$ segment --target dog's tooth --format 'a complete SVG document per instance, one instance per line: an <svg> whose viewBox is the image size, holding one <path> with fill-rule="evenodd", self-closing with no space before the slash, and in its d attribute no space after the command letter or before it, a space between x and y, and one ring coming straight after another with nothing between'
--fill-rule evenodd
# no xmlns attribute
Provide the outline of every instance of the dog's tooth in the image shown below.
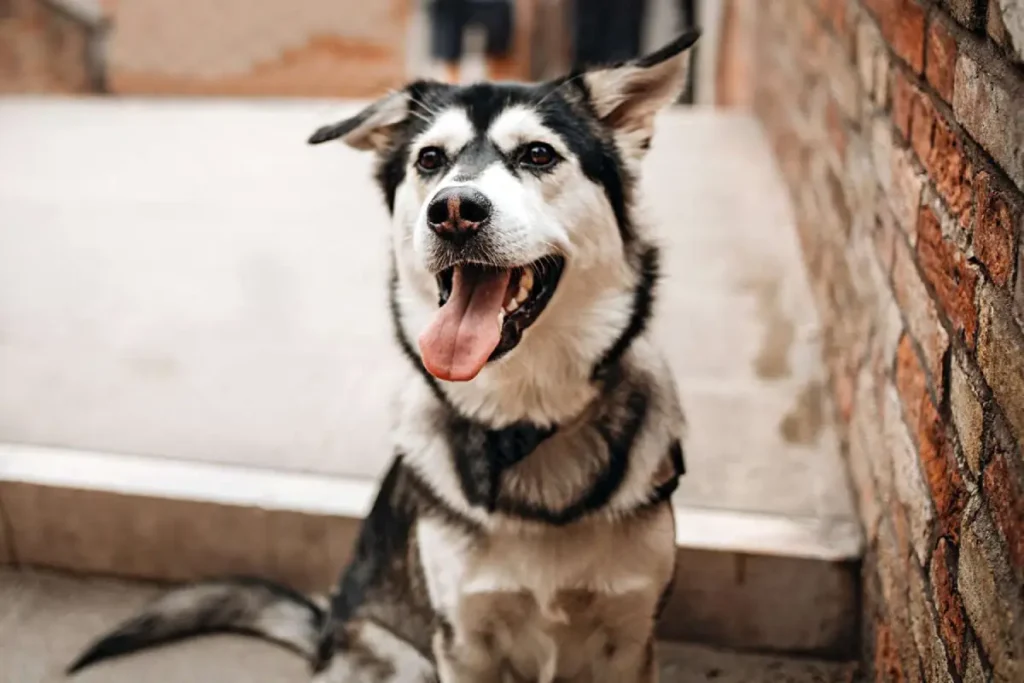
<svg viewBox="0 0 1024 683"><path fill-rule="evenodd" d="M519 305L519 301L515 298L514 298L504 304L504 310L509 313L513 312L517 309Z"/></svg>
<svg viewBox="0 0 1024 683"><path fill-rule="evenodd" d="M531 290L534 283L534 277L532 269L528 267L524 269L520 279L520 293L524 289L528 292Z"/></svg>

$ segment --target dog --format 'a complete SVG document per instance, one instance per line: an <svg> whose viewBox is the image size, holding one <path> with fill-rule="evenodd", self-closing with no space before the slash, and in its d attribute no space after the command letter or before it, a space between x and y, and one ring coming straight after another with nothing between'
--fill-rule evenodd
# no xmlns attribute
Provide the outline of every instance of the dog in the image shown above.
<svg viewBox="0 0 1024 683"><path fill-rule="evenodd" d="M659 249L641 213L638 181L658 113L677 100L686 83L690 48L700 33L690 32L648 56L621 64L589 68L540 84L483 83L459 86L419 80L376 101L351 118L316 130L309 143L339 141L377 155L376 176L392 219L390 305L397 341L408 358L408 380L397 398L393 438L396 452L335 592L314 600L283 586L252 578L209 580L174 590L91 647L68 669L72 673L101 660L202 633L230 632L254 635L294 648L310 660L314 681L364 683L651 683L656 681L654 630L674 575L675 523L670 498L684 470L682 446L685 423L674 380L648 329L659 273Z"/></svg>

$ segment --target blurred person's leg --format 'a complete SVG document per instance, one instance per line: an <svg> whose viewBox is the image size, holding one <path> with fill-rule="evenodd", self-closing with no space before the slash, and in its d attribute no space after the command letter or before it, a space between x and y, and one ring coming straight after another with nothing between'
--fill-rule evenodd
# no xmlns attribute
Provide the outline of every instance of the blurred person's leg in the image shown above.
<svg viewBox="0 0 1024 683"><path fill-rule="evenodd" d="M463 39L469 11L468 0L429 0L429 14L431 38L431 53L433 58L442 63L447 81L456 84L460 79L460 65L463 53Z"/></svg>
<svg viewBox="0 0 1024 683"><path fill-rule="evenodd" d="M575 68L604 63L606 59L605 43L611 6L616 0L574 0L572 8L573 52L573 64Z"/></svg>
<svg viewBox="0 0 1024 683"><path fill-rule="evenodd" d="M637 58L641 52L641 47L644 21L649 0L612 0L608 4L608 15L605 62L619 62Z"/></svg>
<svg viewBox="0 0 1024 683"><path fill-rule="evenodd" d="M486 77L491 80L501 81L519 79L512 56L515 22L515 12L512 0L470 0L472 5L471 22L482 28L485 34L485 47Z"/></svg>

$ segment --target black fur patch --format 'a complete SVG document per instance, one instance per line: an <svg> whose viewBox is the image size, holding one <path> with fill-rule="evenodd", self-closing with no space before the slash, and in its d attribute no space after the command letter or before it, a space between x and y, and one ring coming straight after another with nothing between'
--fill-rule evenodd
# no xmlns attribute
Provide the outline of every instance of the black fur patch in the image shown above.
<svg viewBox="0 0 1024 683"><path fill-rule="evenodd" d="M627 473L632 446L646 419L648 404L648 395L638 390L627 394L623 405L613 409L594 426L607 446L607 461L596 478L577 500L560 509L554 509L502 495L501 478L504 473L533 452L540 443L554 434L554 429L543 429L529 424L517 424L501 430L490 430L452 413L447 433L462 491L468 502L487 510L558 526L569 524L605 506L621 485Z"/></svg>
<svg viewBox="0 0 1024 683"><path fill-rule="evenodd" d="M426 369L419 354L413 346L412 342L408 339L401 321L401 314L397 298L398 276L396 263L392 262L389 286L389 308L394 334L399 347L408 360L423 378L437 398L447 405L448 401L437 381Z"/></svg>
<svg viewBox="0 0 1024 683"><path fill-rule="evenodd" d="M554 434L555 428L543 428L527 423L517 423L501 429L493 430L450 411L449 424L446 431L463 494L471 505L482 507L491 513L497 509L501 474L531 454L540 443Z"/></svg>
<svg viewBox="0 0 1024 683"><path fill-rule="evenodd" d="M611 420L603 421L596 426L608 449L608 462L600 474L581 497L564 508L556 510L521 501L510 500L506 502L499 501L499 509L508 514L557 526L567 525L605 506L620 487L628 471L631 450L637 436L641 430L647 414L648 398L644 393L637 391L630 394L625 404L621 424L612 424Z"/></svg>
<svg viewBox="0 0 1024 683"><path fill-rule="evenodd" d="M679 484L679 478L685 474L685 466L681 444L678 440L673 441L669 449L669 458L674 470L674 476L664 483L656 487L652 494L652 503L657 503L669 500L677 489Z"/></svg>
<svg viewBox="0 0 1024 683"><path fill-rule="evenodd" d="M204 587L208 590L202 599L174 610L159 602L140 615L122 624L115 630L94 643L68 667L67 674L75 673L100 661L121 656L160 645L168 644L207 634L224 633L254 636L292 648L300 647L294 643L278 641L273 632L260 630L256 617L270 606L285 604L295 609L314 631L319 629L326 617L323 610L305 596L287 587L257 577L231 577L185 587L179 590L186 593Z"/></svg>
<svg viewBox="0 0 1024 683"><path fill-rule="evenodd" d="M350 562L343 573L336 593L332 596L329 624L322 633L316 666L322 669L327 666L336 650L345 650L348 646L345 625L358 618L370 620L387 629L429 658L429 644L418 638L428 631L434 615L425 590L414 590L413 586L423 584L422 572L414 546L414 525L422 509L423 498L419 495L411 471L404 465L402 456L398 455L382 481L375 502L361 527Z"/></svg>
<svg viewBox="0 0 1024 683"><path fill-rule="evenodd" d="M639 280L634 291L634 300L632 313L628 324L614 344L609 348L595 366L591 376L594 381L601 381L607 378L610 370L617 366L622 357L638 336L644 332L653 310L659 273L659 254L656 247L650 246L639 255Z"/></svg>

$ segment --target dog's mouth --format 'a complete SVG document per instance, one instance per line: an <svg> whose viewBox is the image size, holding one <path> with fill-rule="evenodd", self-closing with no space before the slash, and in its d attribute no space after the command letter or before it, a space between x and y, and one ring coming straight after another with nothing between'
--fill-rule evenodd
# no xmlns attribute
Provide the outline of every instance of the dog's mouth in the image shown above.
<svg viewBox="0 0 1024 683"><path fill-rule="evenodd" d="M421 356L426 369L437 378L449 381L468 381L474 378L488 362L499 358L517 346L521 340L523 332L537 320L553 296L564 267L564 259L560 256L548 256L527 265L509 269L472 263L463 263L440 272L437 276L439 292L439 309L419 340Z"/></svg>

